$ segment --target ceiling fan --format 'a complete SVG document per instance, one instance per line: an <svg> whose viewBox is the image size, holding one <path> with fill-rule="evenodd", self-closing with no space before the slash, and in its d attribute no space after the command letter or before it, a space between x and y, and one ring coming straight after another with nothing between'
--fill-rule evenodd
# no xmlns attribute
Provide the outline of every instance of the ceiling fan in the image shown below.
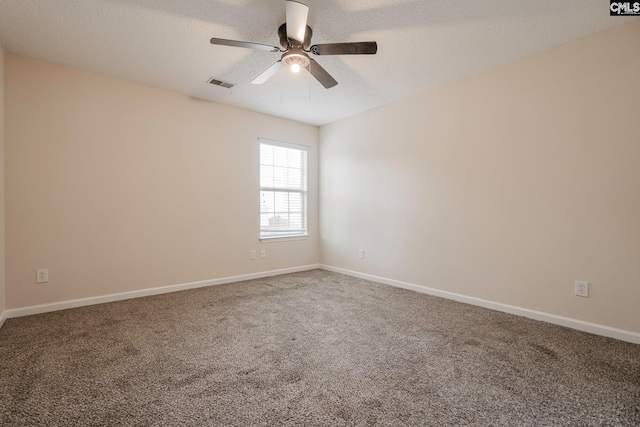
<svg viewBox="0 0 640 427"><path fill-rule="evenodd" d="M343 43L335 43L311 45L312 30L307 24L309 6L294 0L286 0L286 22L279 27L278 34L282 48L263 44L214 38L209 41L213 44L248 48L262 51L275 52L282 52L281 59L276 62L264 71L250 83L255 84L261 84L265 82L284 66L289 66L294 73L304 68L324 86L328 89L337 85L337 81L313 59L308 55L343 55L376 54L378 45L375 41Z"/></svg>

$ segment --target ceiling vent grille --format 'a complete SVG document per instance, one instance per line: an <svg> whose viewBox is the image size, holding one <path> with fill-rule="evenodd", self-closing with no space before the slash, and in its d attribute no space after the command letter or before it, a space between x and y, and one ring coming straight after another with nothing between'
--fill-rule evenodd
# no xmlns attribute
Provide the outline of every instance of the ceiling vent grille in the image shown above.
<svg viewBox="0 0 640 427"><path fill-rule="evenodd" d="M220 86L229 89L233 88L235 85L235 84L223 81L213 78L212 78L208 80L208 84L209 83L213 85Z"/></svg>

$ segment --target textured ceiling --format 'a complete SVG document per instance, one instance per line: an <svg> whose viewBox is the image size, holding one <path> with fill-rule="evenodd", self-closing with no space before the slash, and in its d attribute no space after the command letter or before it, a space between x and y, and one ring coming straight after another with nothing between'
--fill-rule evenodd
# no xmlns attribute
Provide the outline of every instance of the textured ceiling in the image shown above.
<svg viewBox="0 0 640 427"><path fill-rule="evenodd" d="M336 87L326 90L306 72L295 74L285 68L263 85L250 85L250 81L279 58L279 54L209 44L209 38L215 37L278 45L277 27L285 20L285 0L0 0L0 43L6 50L50 62L66 65L200 98L316 125L323 125L597 31L626 22L630 18L610 17L606 0L366 0L302 0L310 6L309 23L313 30L313 43L376 40L378 44L378 55L323 57L314 58L340 83ZM206 84L210 77L237 83L231 90Z"/></svg>

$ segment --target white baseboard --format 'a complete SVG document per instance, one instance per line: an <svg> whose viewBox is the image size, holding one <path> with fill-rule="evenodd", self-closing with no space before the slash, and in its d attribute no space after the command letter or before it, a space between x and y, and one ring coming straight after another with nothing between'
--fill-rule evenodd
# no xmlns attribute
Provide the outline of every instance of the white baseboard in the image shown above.
<svg viewBox="0 0 640 427"><path fill-rule="evenodd" d="M2 311L0 314L0 327L1 329L7 317L7 313L6 311Z"/></svg>
<svg viewBox="0 0 640 427"><path fill-rule="evenodd" d="M392 286L440 297L512 314L546 322L598 335L638 344L640 344L640 333L614 328L602 325L533 310L505 304L449 292L414 284L344 269L325 265L320 265L321 269Z"/></svg>
<svg viewBox="0 0 640 427"><path fill-rule="evenodd" d="M5 318L12 318L74 308L148 296L156 295L191 289L225 284L285 274L310 270L320 268L318 264L308 265L269 271L202 281L153 288L86 298L20 308L5 310L0 318L0 328Z"/></svg>
<svg viewBox="0 0 640 427"><path fill-rule="evenodd" d="M326 265L316 264L222 278L120 293L33 306L6 310L0 314L0 329L4 323L6 319L67 309L174 292L178 291L225 284L291 273L312 270L318 268L400 288L427 294L504 312L550 323L590 333L633 343L640 344L640 333L615 328L510 305L440 290L410 283Z"/></svg>

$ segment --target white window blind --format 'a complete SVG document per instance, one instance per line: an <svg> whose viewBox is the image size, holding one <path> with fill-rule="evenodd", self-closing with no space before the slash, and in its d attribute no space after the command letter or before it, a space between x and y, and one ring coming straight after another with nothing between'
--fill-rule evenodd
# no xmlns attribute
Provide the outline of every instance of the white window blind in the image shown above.
<svg viewBox="0 0 640 427"><path fill-rule="evenodd" d="M300 145L268 140L260 137L260 238L267 238L307 236L307 147Z"/></svg>

